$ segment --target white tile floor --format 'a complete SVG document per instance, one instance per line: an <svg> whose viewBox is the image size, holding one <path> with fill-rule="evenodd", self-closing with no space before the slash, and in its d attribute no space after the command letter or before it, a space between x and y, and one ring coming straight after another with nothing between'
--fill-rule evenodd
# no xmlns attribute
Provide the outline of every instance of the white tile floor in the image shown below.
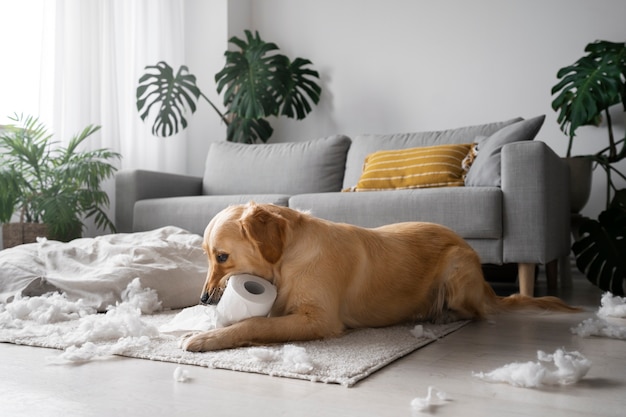
<svg viewBox="0 0 626 417"><path fill-rule="evenodd" d="M426 395L428 387L432 385L449 394L453 400L431 413L438 416L626 416L626 342L606 339L584 339L571 333L570 328L593 315L600 302L601 292L575 273L572 288L561 290L559 295L570 303L587 307L586 312L578 314L550 314L528 313L497 316L493 322L477 322L384 368L352 388L244 373L185 366L192 379L186 383L176 383L172 377L176 364L124 358L114 358L77 365L47 365L46 358L59 352L47 349L0 344L0 416L259 416L412 416L410 402L414 397ZM578 350L593 362L590 372L577 385L539 390L516 388L509 385L485 383L472 377L472 371L488 371L514 361L535 361L538 348L551 353L559 348ZM540 277L539 292L546 280Z"/></svg>

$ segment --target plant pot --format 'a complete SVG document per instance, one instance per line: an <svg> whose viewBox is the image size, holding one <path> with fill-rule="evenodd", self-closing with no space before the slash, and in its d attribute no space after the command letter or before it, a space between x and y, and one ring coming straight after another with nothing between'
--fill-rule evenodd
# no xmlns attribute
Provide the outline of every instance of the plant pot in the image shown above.
<svg viewBox="0 0 626 417"><path fill-rule="evenodd" d="M2 225L3 247L4 249L27 243L32 243L36 242L37 237L48 237L46 224L36 223L7 223Z"/></svg>
<svg viewBox="0 0 626 417"><path fill-rule="evenodd" d="M589 200L592 182L592 161L589 157L578 157L562 158L568 165L570 173L570 188L569 192L570 198L570 212L574 214L579 213L584 207Z"/></svg>

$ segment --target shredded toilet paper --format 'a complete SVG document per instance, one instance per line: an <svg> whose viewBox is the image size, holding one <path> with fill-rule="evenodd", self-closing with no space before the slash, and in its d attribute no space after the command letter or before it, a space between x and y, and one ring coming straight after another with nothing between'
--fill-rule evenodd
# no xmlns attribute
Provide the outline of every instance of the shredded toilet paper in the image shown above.
<svg viewBox="0 0 626 417"><path fill-rule="evenodd" d="M626 326L611 323L604 319L594 319L590 318L585 320L576 327L571 329L572 333L576 334L582 337L589 337L591 336L604 337L616 339L626 339Z"/></svg>
<svg viewBox="0 0 626 417"><path fill-rule="evenodd" d="M418 397L414 398L411 402L411 406L413 411L429 411L434 408L445 404L450 401L448 394L439 390L432 386L429 386L427 396L425 397Z"/></svg>
<svg viewBox="0 0 626 417"><path fill-rule="evenodd" d="M576 327L571 329L572 333L576 334L582 337L591 337L589 336L604 337L626 340L626 298L617 296L613 296L610 292L605 292L601 298L601 305L596 314L596 318L590 318L585 320Z"/></svg>
<svg viewBox="0 0 626 417"><path fill-rule="evenodd" d="M156 292L150 288L142 289L140 280L136 277L121 294L122 301L113 306L109 306L105 314L98 314L95 308L90 306L83 300L69 300L65 294L52 293L34 297L24 297L18 296L10 303L0 305L0 326L17 330L19 334L26 336L37 336L36 331L45 331L42 327L32 326L33 322L41 325L52 324L64 321L77 320L79 325L73 330L65 333L57 332L48 335L51 344L69 346L62 354L49 358L49 363L84 362L98 357L119 354L130 348L145 347L150 339L159 335L158 328L141 321L141 315L155 312L162 308ZM106 342L100 345L95 345L96 342Z"/></svg>
<svg viewBox="0 0 626 417"><path fill-rule="evenodd" d="M130 282L125 290L121 294L122 301L127 305L131 306L140 310L142 314L151 314L162 309L162 304L158 297L158 293L154 290L149 288L142 288L141 283L139 278L136 278Z"/></svg>
<svg viewBox="0 0 626 417"><path fill-rule="evenodd" d="M38 324L50 324L77 319L92 314L96 313L96 309L88 305L81 299L75 301L69 300L65 294L57 293L50 293L45 295L34 297L23 297L18 294L11 303L5 304L0 304L0 325L4 328L23 328L29 320Z"/></svg>
<svg viewBox="0 0 626 417"><path fill-rule="evenodd" d="M174 380L177 382L187 382L190 380L189 373L188 371L179 366L175 368L173 375Z"/></svg>
<svg viewBox="0 0 626 417"><path fill-rule="evenodd" d="M192 331L204 331L213 329L217 327L217 310L215 306L198 305L183 309L171 320L159 327L159 331L163 333L184 333Z"/></svg>
<svg viewBox="0 0 626 417"><path fill-rule="evenodd" d="M508 364L487 373L482 372L476 373L472 375L487 382L503 382L514 386L528 388L539 388L548 385L569 385L577 382L586 375L591 366L591 362L578 352L567 352L559 348L554 354L547 354L542 351L537 351L538 362L515 363ZM554 366L547 366L552 362Z"/></svg>
<svg viewBox="0 0 626 417"><path fill-rule="evenodd" d="M626 318L626 298L624 297L615 296L609 292L605 292L601 298L601 306L598 311L597 315L601 317L605 317Z"/></svg>
<svg viewBox="0 0 626 417"><path fill-rule="evenodd" d="M51 356L46 359L49 364L62 364L70 362L74 363L87 362L98 358L120 354L123 354L126 350L133 349L140 347L147 348L150 342L150 338L145 335L140 337L125 337L118 339L115 343L108 345L97 345L92 342L87 342L79 346L75 345L68 347L64 352L57 356Z"/></svg>
<svg viewBox="0 0 626 417"><path fill-rule="evenodd" d="M410 332L414 337L419 338L424 337L432 339L438 338L437 337L431 330L425 329L424 330L423 325L416 325L412 330L411 328Z"/></svg>
<svg viewBox="0 0 626 417"><path fill-rule="evenodd" d="M272 362L281 361L284 367L296 373L308 373L312 371L314 367L305 348L293 345L284 345L281 349L267 348L252 348L248 349L248 353L254 358L259 361L266 362Z"/></svg>

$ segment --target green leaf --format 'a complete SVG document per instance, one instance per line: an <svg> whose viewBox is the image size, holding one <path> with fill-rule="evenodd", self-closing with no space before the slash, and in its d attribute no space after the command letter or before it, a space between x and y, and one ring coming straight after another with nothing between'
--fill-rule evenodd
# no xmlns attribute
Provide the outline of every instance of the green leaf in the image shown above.
<svg viewBox="0 0 626 417"><path fill-rule="evenodd" d="M312 106L309 104L309 100L316 104L318 104L321 93L321 89L313 78L319 78L318 72L305 67L311 64L311 61L300 58L296 58L288 67L288 71L287 82L284 87L284 92L282 102L282 109L280 114L292 118L303 119L312 110Z"/></svg>
<svg viewBox="0 0 626 417"><path fill-rule="evenodd" d="M19 190L20 174L4 166L0 166L0 223L6 223L10 222L19 201Z"/></svg>
<svg viewBox="0 0 626 417"><path fill-rule="evenodd" d="M624 288L623 283L626 278L626 226L626 190L618 190L615 195L609 208L600 214L598 220L586 219L581 223L580 230L581 238L573 244L572 248L576 258L576 264L579 270L595 285L605 291L609 291L616 295L624 296Z"/></svg>
<svg viewBox="0 0 626 417"><path fill-rule="evenodd" d="M80 236L84 219L95 217L97 227L106 227L115 230L112 224L103 211L109 204L108 196L101 188L101 182L114 174L116 169L112 162L116 159L120 159L122 155L107 149L100 149L85 151L79 149L81 144L101 127L90 125L70 139L67 147L58 146L46 129L36 118L19 116L14 119L19 125L11 128L0 136L0 219L8 221L15 212L24 212L24 222L46 222L51 238L67 240Z"/></svg>
<svg viewBox="0 0 626 417"><path fill-rule="evenodd" d="M229 108L229 113L248 119L256 119L278 114L278 105L281 83L276 75L284 71L287 61L285 56L277 54L267 55L279 49L275 44L266 42L261 39L258 33L254 37L250 31L245 31L246 41L233 37L229 41L238 46L240 51L225 51L226 63L224 67L215 77L218 93L224 92L224 105Z"/></svg>
<svg viewBox="0 0 626 417"><path fill-rule="evenodd" d="M556 95L552 103L552 108L558 112L557 120L563 132L572 138L579 126L592 125L598 125L602 112L612 106L621 102L626 110L626 88L625 84L626 70L626 43L616 43L605 41L598 41L588 45L584 50L588 53L572 65L560 69L556 75L560 80L551 90L552 95Z"/></svg>
<svg viewBox="0 0 626 417"><path fill-rule="evenodd" d="M193 114L197 109L196 103L201 94L200 90L196 85L196 77L189 73L187 66L181 66L175 75L172 67L162 61L153 66L148 66L144 69L148 72L141 77L136 93L137 101L137 108L140 113L140 117L144 120L148 117L153 106L158 105L158 112L153 122L152 133L158 136L170 136L175 134L186 127L188 123L185 115L188 109Z"/></svg>
<svg viewBox="0 0 626 417"><path fill-rule="evenodd" d="M260 142L266 143L273 131L271 125L264 119L255 119L237 118L239 117L232 119L232 120L227 129L227 140L233 142L247 143L250 144Z"/></svg>
<svg viewBox="0 0 626 417"><path fill-rule="evenodd" d="M153 133L164 136L176 133L188 123L184 113L188 109L195 113L197 99L201 96L210 104L227 126L227 140L246 143L267 142L273 131L266 117L284 115L292 118L303 119L312 109L312 104L318 104L321 91L318 72L309 68L312 62L298 57L292 62L284 55L278 53L278 46L274 43L263 41L258 33L246 30L244 39L233 37L228 41L237 49L224 52L226 60L224 67L215 76L217 92L223 95L223 103L227 110L225 115L196 87L194 75L188 74L187 67L182 67L175 77L172 68L163 61L154 66L146 67L147 73L141 77L136 91L137 105L142 121L149 117L154 105L158 105L159 109L153 125Z"/></svg>

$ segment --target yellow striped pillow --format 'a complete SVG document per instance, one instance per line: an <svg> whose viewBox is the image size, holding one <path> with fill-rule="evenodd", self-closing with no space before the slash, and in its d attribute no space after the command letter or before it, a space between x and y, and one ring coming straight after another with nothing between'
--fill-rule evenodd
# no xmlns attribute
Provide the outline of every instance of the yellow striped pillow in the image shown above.
<svg viewBox="0 0 626 417"><path fill-rule="evenodd" d="M354 191L367 191L391 189L401 189L455 186L464 186L464 175L469 167L464 168L462 162L470 152L473 144L451 144L398 150L380 151L368 155L365 160L363 172Z"/></svg>

